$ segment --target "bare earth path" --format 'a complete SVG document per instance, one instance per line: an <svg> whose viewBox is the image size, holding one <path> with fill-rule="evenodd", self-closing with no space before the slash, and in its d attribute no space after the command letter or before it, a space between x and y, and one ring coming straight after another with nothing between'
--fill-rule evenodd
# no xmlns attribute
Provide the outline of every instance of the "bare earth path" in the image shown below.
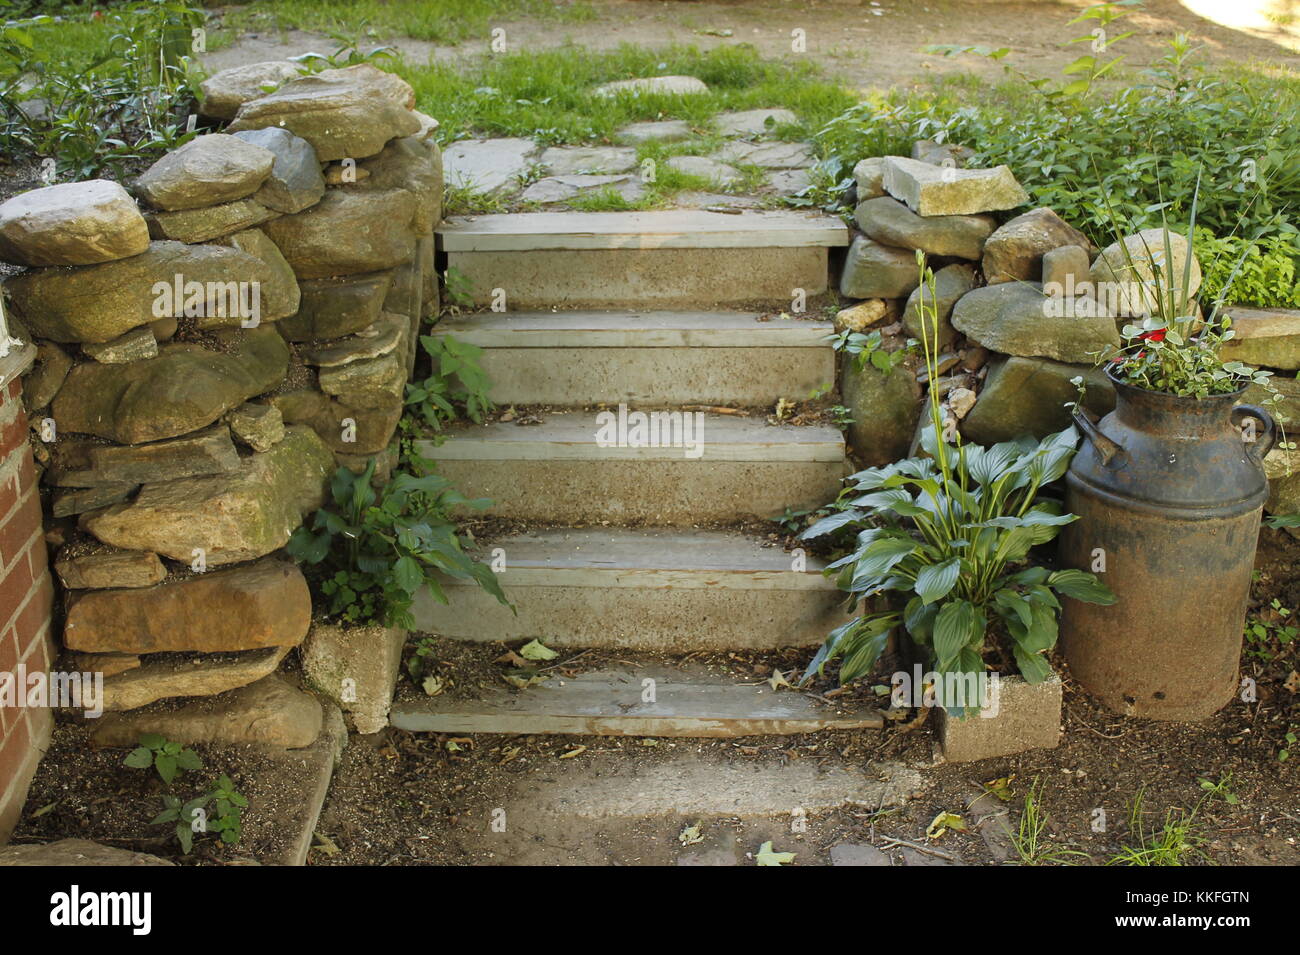
<svg viewBox="0 0 1300 955"><path fill-rule="evenodd" d="M654 47L675 43L694 44L702 48L749 43L767 57L813 57L848 84L866 88L909 86L940 72L965 72L1000 78L1002 66L972 55L948 60L920 52L933 43L1011 47L1017 67L1031 74L1052 75L1080 54L1081 48L1066 41L1088 32L1086 25L1066 25L1090 0L1003 2L999 0L878 0L775 0L697 3L674 0L590 0L599 16L586 22L560 24L526 20L500 22L509 50L545 49L572 43L591 49L609 49L626 42ZM1227 28L1187 8L1192 7L1233 23L1232 8L1252 8L1266 2L1283 9L1293 0L1243 0L1229 8L1218 0L1148 0L1144 9L1123 22L1138 33L1124 42L1129 65L1146 66L1164 54L1166 42L1178 33L1188 33L1210 62L1249 64L1255 62L1300 69L1300 8L1286 26L1254 16L1261 26L1247 30ZM329 52L336 43L326 36L299 31L280 32L269 17L263 32L244 34L235 43L206 56L208 71L310 51ZM448 47L404 38L383 38L400 48L410 62L466 60L487 51L488 35L481 40ZM806 53L791 52L794 30L804 30Z"/></svg>

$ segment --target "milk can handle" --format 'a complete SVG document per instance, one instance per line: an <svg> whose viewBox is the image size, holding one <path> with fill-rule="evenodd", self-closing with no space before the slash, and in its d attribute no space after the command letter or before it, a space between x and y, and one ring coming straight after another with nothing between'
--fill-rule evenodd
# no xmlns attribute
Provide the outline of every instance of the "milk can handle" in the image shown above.
<svg viewBox="0 0 1300 955"><path fill-rule="evenodd" d="M1080 410L1074 410L1072 414L1073 420L1083 433L1093 445L1103 466L1109 468L1118 467L1124 462L1125 450L1121 445L1104 435L1090 419Z"/></svg>
<svg viewBox="0 0 1300 955"><path fill-rule="evenodd" d="M1244 404L1233 407L1231 420L1240 429L1240 418L1254 418L1260 421L1263 426L1263 433L1254 435L1252 440L1246 440L1243 433L1247 455L1257 463L1262 465L1263 459L1273 447L1277 434L1276 424L1272 416L1260 406Z"/></svg>

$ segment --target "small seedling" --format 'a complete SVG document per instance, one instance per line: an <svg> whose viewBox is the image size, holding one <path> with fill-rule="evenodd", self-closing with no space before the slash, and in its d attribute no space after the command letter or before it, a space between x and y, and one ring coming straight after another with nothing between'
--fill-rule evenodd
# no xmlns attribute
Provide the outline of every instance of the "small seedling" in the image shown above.
<svg viewBox="0 0 1300 955"><path fill-rule="evenodd" d="M137 747L124 759L124 765L131 768L146 769L153 766L164 783L169 785L179 772L203 769L203 764L197 753L179 743L170 741L160 734L149 733L141 736Z"/></svg>

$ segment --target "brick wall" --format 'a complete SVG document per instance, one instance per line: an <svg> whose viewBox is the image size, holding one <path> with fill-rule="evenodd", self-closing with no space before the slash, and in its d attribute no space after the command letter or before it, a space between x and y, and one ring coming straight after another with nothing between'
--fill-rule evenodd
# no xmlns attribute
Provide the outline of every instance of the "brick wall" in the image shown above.
<svg viewBox="0 0 1300 955"><path fill-rule="evenodd" d="M23 663L28 673L49 670L54 652L51 634L52 587L42 526L42 515L32 455L27 438L27 415L22 404L20 371L30 362L30 357L20 352L0 360L0 673L13 673ZM51 710L0 705L0 845L7 841L20 815L30 780L48 743L53 724Z"/></svg>

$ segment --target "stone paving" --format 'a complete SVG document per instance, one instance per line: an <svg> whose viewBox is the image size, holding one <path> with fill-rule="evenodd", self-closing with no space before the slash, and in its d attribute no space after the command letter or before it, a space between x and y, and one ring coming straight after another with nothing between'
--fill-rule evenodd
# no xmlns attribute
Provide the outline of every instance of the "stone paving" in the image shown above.
<svg viewBox="0 0 1300 955"><path fill-rule="evenodd" d="M772 108L718 113L707 126L694 128L683 119L632 123L615 132L615 145L542 146L524 138L495 138L457 142L444 149L444 165L448 186L465 191L470 210L477 204L561 209L594 197L613 197L633 205L650 197L658 160L638 158L639 148L655 144L685 144L699 148L661 160L665 167L710 184L710 192L660 190L672 204L684 207L757 207L807 189L815 156L809 143L774 140L784 127L798 125L798 116L785 108ZM667 77L670 91L683 96L702 91L703 84L691 77ZM644 86L607 84L601 95L638 96L644 91L657 92ZM761 169L763 177L756 189L745 190L755 179L744 170ZM727 139L717 147L719 134Z"/></svg>

